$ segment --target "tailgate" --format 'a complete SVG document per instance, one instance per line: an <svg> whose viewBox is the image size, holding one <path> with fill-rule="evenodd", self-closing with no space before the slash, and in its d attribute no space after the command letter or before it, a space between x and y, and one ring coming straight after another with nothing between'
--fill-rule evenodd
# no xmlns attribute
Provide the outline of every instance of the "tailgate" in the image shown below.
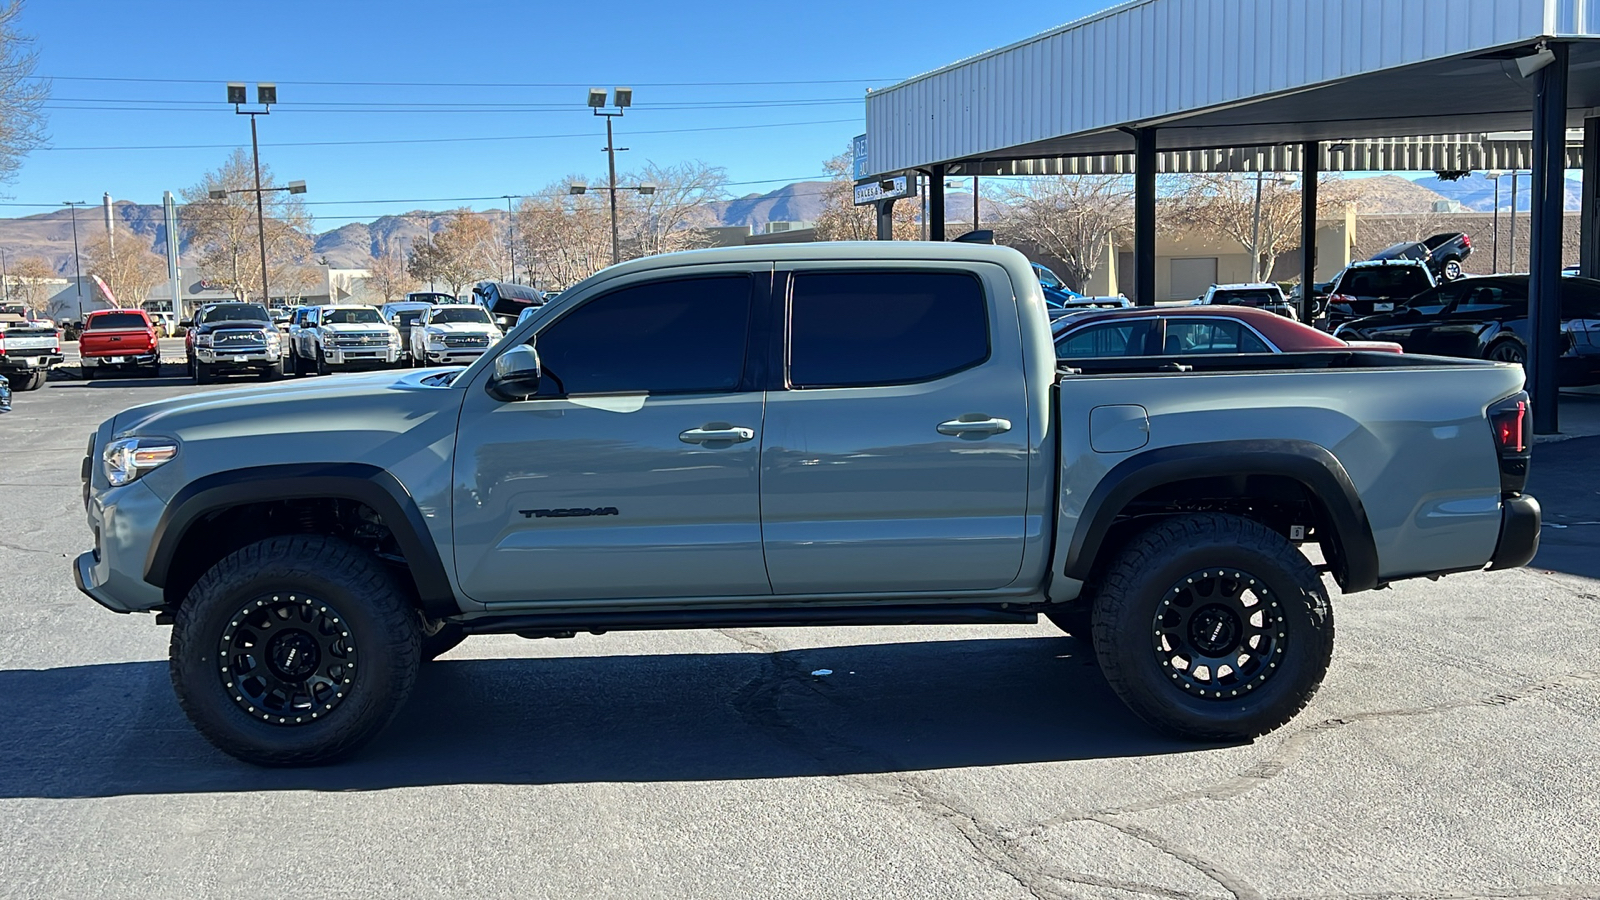
<svg viewBox="0 0 1600 900"><path fill-rule="evenodd" d="M79 341L79 352L81 356L118 355L132 355L148 353L156 346L150 332L140 329L106 329L85 331Z"/></svg>

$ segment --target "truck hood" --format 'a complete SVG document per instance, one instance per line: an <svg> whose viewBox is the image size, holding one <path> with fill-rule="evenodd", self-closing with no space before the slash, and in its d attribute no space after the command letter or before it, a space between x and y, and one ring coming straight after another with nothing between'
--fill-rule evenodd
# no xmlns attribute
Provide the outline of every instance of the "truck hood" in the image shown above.
<svg viewBox="0 0 1600 900"><path fill-rule="evenodd" d="M146 434L184 438L189 431L293 435L310 430L305 423L329 415L350 415L369 423L418 408L420 396L429 398L420 405L460 406L459 392L429 383L442 373L460 370L454 367L400 372L382 371L279 382L197 394L149 403L125 410L114 418L113 435Z"/></svg>
<svg viewBox="0 0 1600 900"><path fill-rule="evenodd" d="M389 332L394 329L385 323L338 323L336 324L325 324L320 327L324 330L331 333L368 332Z"/></svg>

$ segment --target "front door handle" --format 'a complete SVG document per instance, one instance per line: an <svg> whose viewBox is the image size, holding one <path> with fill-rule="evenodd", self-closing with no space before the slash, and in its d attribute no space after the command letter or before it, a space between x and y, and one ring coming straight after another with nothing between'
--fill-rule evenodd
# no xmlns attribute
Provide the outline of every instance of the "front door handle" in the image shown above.
<svg viewBox="0 0 1600 900"><path fill-rule="evenodd" d="M1006 432L1011 429L1012 423L1005 418L965 415L957 419L940 423L937 427L938 433L954 436L987 436Z"/></svg>
<svg viewBox="0 0 1600 900"><path fill-rule="evenodd" d="M752 428L733 426L723 423L714 423L705 427L692 429L681 432L679 436L680 441L693 444L726 443L740 443L752 440L756 434Z"/></svg>

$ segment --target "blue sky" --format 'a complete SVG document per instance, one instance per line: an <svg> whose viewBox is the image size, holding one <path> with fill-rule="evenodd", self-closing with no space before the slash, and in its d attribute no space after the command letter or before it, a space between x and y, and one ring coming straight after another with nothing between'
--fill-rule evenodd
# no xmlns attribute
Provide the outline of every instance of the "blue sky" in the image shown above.
<svg viewBox="0 0 1600 900"><path fill-rule="evenodd" d="M152 4L104 0L28 0L20 26L36 38L40 74L54 77L48 129L52 148L31 153L15 182L0 187L12 205L113 198L151 203L196 181L249 139L248 122L223 101L225 81L276 81L281 103L261 124L262 156L281 180L306 179L319 229L417 207L446 208L434 199L527 193L573 173L604 175L604 125L583 106L586 88L626 85L635 89L635 108L618 122L619 168L697 160L727 169L734 195L758 192L822 173L821 161L843 150L862 126L863 92L1096 12L1110 3L1090 0L1006 7L1000 15L965 2L672 3L573 3L303 0L245 3L180 0ZM538 139L288 146L312 142L397 141L535 135ZM196 149L84 150L67 148L173 146ZM539 86L401 86L357 82ZM36 210L14 205L0 208L0 215L22 215Z"/></svg>

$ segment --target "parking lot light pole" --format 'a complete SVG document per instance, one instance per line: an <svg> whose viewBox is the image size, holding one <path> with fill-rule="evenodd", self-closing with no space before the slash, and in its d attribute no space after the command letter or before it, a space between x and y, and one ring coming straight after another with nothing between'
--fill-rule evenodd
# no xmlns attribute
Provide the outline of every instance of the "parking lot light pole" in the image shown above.
<svg viewBox="0 0 1600 900"><path fill-rule="evenodd" d="M509 281L516 284L515 253L515 246L516 234L514 214L512 207L512 201L515 195L501 195L507 201L508 221L509 232L508 237L508 264L510 271Z"/></svg>
<svg viewBox="0 0 1600 900"><path fill-rule="evenodd" d="M615 161L615 152L625 151L629 148L615 148L614 141L612 119L624 115L625 109L631 106L632 88L616 87L613 92L615 111L607 110L607 91L599 88L591 88L588 93L588 104L594 115L606 118L607 144L604 150L608 154L610 205L612 240L612 264L620 263L620 254L617 197L617 183Z"/></svg>
<svg viewBox="0 0 1600 900"><path fill-rule="evenodd" d="M294 181L284 188L262 188L256 117L270 114L270 105L277 103L275 83L257 83L257 102L262 108L258 110L246 110L241 108L247 101L246 85L242 83L227 83L227 101L234 105L236 114L250 116L255 187L253 189L223 190L210 190L207 195L212 199L225 199L229 193L253 192L256 198L263 306L270 306L270 295L264 224L264 193L271 191L286 191L292 194L305 193L306 187L304 181Z"/></svg>

